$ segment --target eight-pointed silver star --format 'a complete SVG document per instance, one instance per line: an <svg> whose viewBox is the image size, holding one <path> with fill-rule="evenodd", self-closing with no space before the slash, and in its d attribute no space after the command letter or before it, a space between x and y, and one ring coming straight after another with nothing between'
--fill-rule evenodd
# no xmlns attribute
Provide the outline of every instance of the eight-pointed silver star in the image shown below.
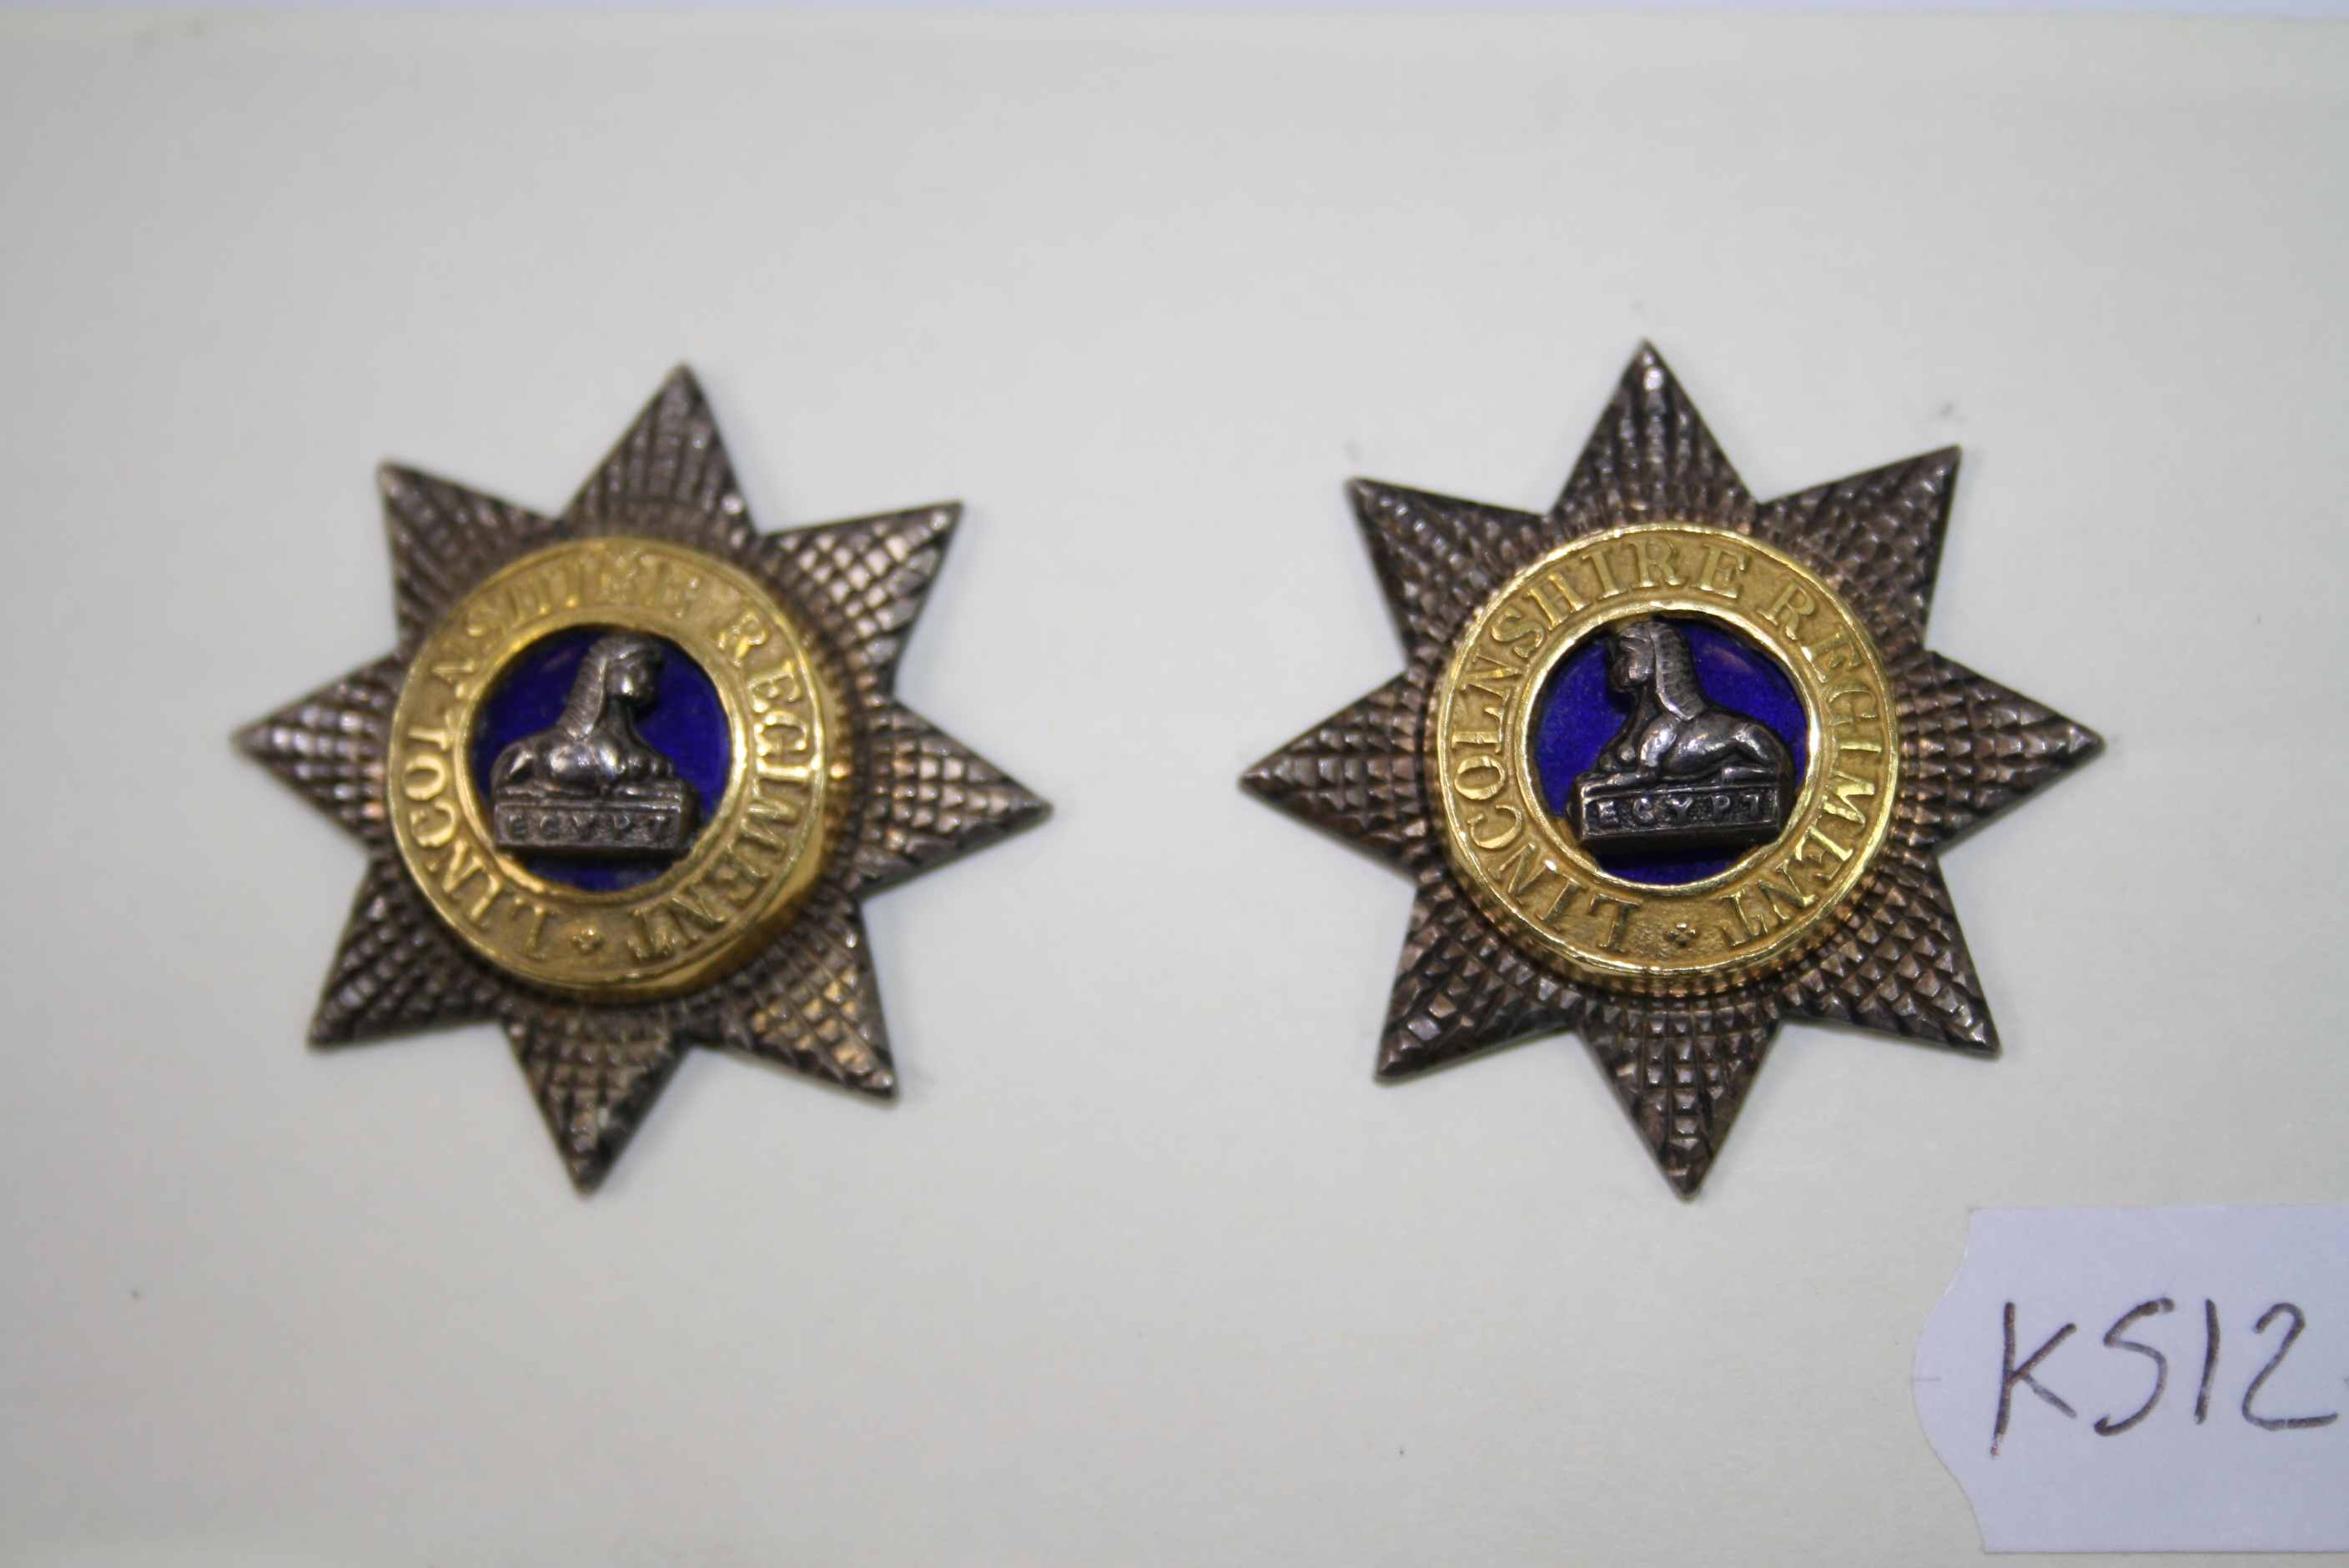
<svg viewBox="0 0 2349 1568"><path fill-rule="evenodd" d="M398 636L395 650L244 728L238 745L360 841L368 863L309 1032L315 1045L336 1047L426 1027L493 1019L502 1025L573 1179L584 1191L599 1182L690 1045L731 1048L877 1097L893 1094L895 1081L859 899L992 842L1046 813L1042 800L894 698L895 663L941 562L959 507L950 503L768 535L755 531L705 399L689 373L679 368L559 515L546 517L447 480L388 465L380 473L391 553ZM394 845L387 811L387 728L411 658L445 611L501 566L555 542L603 533L663 537L723 559L772 588L820 645L847 711L853 772L847 807L820 882L786 928L740 967L698 990L660 1000L616 1004L557 996L515 980L456 940L416 891Z"/></svg>
<svg viewBox="0 0 2349 1568"><path fill-rule="evenodd" d="M1925 647L1926 623L1959 459L1956 449L1939 450L1764 503L1752 498L1661 356L1645 346L1631 362L1556 505L1538 515L1361 480L1351 496L1406 653L1406 672L1284 746L1244 775L1245 786L1276 806L1358 845L1410 875L1417 891L1377 1059L1380 1077L1397 1079L1526 1037L1574 1029L1586 1038L1671 1185L1692 1195L1709 1170L1783 1017L1827 1019L1986 1056L1999 1042L1936 858L1950 842L2097 752L2102 742L2087 729ZM1772 975L1705 995L1640 996L1565 977L1526 953L1467 896L1434 832L1422 765L1430 695L1462 626L1519 569L1569 540L1608 528L1671 520L1725 529L1773 544L1820 572L1862 617L1893 676L1901 740L1899 799L1873 882L1822 944Z"/></svg>

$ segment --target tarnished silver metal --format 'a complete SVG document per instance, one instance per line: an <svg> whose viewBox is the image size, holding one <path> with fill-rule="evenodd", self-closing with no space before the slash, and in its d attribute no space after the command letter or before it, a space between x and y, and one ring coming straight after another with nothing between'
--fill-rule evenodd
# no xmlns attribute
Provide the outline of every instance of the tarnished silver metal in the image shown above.
<svg viewBox="0 0 2349 1568"><path fill-rule="evenodd" d="M1684 635L1667 620L1646 618L1618 623L1606 632L1609 687L1634 701L1633 712L1594 768L1573 779L1571 806L1573 829L1586 845L1667 849L1722 847L1767 843L1778 836L1791 801L1793 761L1781 740L1762 723L1709 702L1702 689Z"/></svg>
<svg viewBox="0 0 2349 1568"><path fill-rule="evenodd" d="M632 715L656 703L663 657L658 641L630 632L603 635L588 650L558 724L512 744L498 756L492 771L493 840L502 849L649 858L674 855L683 851L698 823L698 801L669 759L637 735Z"/></svg>
<svg viewBox="0 0 2349 1568"><path fill-rule="evenodd" d="M403 467L380 470L398 634L395 648L238 732L239 746L358 841L367 864L309 1030L313 1044L331 1047L437 1026L492 1019L502 1026L573 1180L584 1191L600 1181L689 1047L720 1047L882 1098L897 1084L859 902L1041 819L1044 802L893 696L897 660L941 564L960 509L950 502L769 535L756 530L700 387L679 368L560 514L545 515ZM440 644L462 645L481 595L536 585L539 619L639 631L668 616L678 635L697 635L737 737L724 820L713 801L691 851L644 888L623 894L575 892L533 877L460 810L465 740L419 723L395 734L395 710L462 708L495 673L428 656ZM605 799L660 771L626 715L657 694L623 638L595 683L574 690L584 727L560 726L505 753L499 800L519 804L533 789ZM515 620L512 647L541 634Z"/></svg>
<svg viewBox="0 0 2349 1568"><path fill-rule="evenodd" d="M1416 895L1377 1056L1381 1078L1402 1078L1519 1038L1571 1029L1581 1033L1671 1184L1692 1195L1711 1167L1783 1018L1823 1019L1986 1056L1999 1040L1936 859L1954 841L2095 754L2102 744L2087 728L1925 647L1926 623L1959 460L1945 449L1766 502L1751 496L1661 356L1644 346L1631 361L1556 503L1545 513L1521 511L1357 480L1352 499L1405 652L1404 673L1273 751L1241 781L1273 805L1360 847L1411 877ZM1778 580L1767 599L1804 599L1806 635L1832 605L1850 624L1813 651L1836 666L1805 699L1815 715L1855 671L1886 704L1852 751L1853 769L1881 746L1867 780L1898 780L1883 795L1822 796L1806 785L1788 826L1789 851L1752 851L1740 875L1764 889L1631 890L1576 863L1570 834L1531 844L1520 832L1541 810L1528 791L1507 798L1526 824L1453 808L1464 781L1483 799L1525 750L1496 732L1494 749L1458 750L1485 735L1439 729L1433 715L1481 672L1473 638L1584 635L1568 621L1545 634L1542 604L1506 605L1539 566L1579 552L1613 561L1571 584L1604 615L1603 593L1687 602L1623 614L1671 614L1734 600L1739 563ZM1852 860L1833 885L1792 881L1815 830ZM1653 541L1661 562L1647 593L1639 543ZM1644 899L1667 910L1641 928L1630 905ZM1864 826L1821 813L1845 803ZM1807 680L1807 652L1783 661ZM1477 861L1485 843L1516 859ZM1490 666L1524 687L1517 665ZM1821 850L1809 865L1844 866Z"/></svg>

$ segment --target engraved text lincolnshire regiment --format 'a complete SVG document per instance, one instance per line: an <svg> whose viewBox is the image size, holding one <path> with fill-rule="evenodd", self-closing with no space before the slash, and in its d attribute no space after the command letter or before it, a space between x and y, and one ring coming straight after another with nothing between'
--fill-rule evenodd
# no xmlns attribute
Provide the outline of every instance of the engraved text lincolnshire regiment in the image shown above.
<svg viewBox="0 0 2349 1568"><path fill-rule="evenodd" d="M1489 599L1460 635L1447 677L1437 688L1430 751L1436 769L1441 840L1471 897L1547 961L1580 978L1644 988L1763 971L1815 937L1862 888L1890 820L1889 803L1899 764L1881 659L1866 630L1825 580L1784 550L1700 525L1671 521L1587 534L1537 558ZM1653 650L1658 616L1697 617L1734 633L1791 675L1809 719L1811 765L1798 789L1778 768L1785 747L1754 722L1702 707L1692 676L1673 676L1671 702L1651 691L1662 679L1661 663L1611 652L1609 686L1631 699L1632 763L1613 767L1623 735L1607 748L1595 772L1650 796L1663 776L1640 773L1643 750L1661 748L1662 766L1684 745L1750 787L1757 752L1770 759L1763 788L1793 794L1754 851L1719 873L1687 882L1651 882L1618 874L1597 857L1628 835L1586 834L1573 819L1587 814L1588 772L1577 779L1566 817L1550 811L1526 742L1554 671L1587 640L1604 637L1616 649ZM1671 717L1671 703L1692 710L1702 731Z"/></svg>

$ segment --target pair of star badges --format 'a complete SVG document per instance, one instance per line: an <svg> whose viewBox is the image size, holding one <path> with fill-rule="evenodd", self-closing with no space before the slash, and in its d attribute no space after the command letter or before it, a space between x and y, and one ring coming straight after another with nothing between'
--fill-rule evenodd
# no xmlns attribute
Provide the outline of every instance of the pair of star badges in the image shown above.
<svg viewBox="0 0 2349 1568"><path fill-rule="evenodd" d="M1764 503L1751 497L1661 358L1636 356L1555 506L1536 515L1361 480L1352 497L1406 651L1404 673L1273 753L1242 780L1263 799L1373 853L1410 876L1416 892L1377 1064L1399 1078L1535 1033L1580 1032L1674 1188L1699 1188L1783 1017L1827 1019L1987 1056L1998 1040L1936 859L1942 847L2100 748L2090 731L1926 648L1925 626L1959 455L1945 449ZM502 1024L575 1184L598 1183L689 1046L720 1047L885 1098L895 1078L859 901L1041 819L1043 801L895 697L895 665L941 563L958 509L944 504L768 535L754 528L703 395L680 369L560 514L546 516L419 471L382 469L398 632L394 650L239 732L240 746L358 839L368 861L310 1030L320 1047L478 1020Z"/></svg>

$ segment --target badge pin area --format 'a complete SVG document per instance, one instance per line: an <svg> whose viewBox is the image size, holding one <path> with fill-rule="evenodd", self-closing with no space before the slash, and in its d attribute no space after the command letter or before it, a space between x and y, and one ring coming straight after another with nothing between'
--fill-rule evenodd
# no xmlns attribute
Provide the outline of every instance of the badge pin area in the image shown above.
<svg viewBox="0 0 2349 1568"><path fill-rule="evenodd" d="M359 840L368 863L310 1029L321 1047L484 1019L502 1025L574 1183L587 1191L603 1178L689 1045L733 1048L871 1095L894 1094L895 1078L859 900L1040 820L1044 802L894 698L895 662L940 565L959 510L950 503L770 535L755 530L700 388L680 368L560 515L547 517L405 468L381 470L398 637L394 651L238 732L239 746Z"/></svg>
<svg viewBox="0 0 2349 1568"><path fill-rule="evenodd" d="M1406 673L1284 746L1243 777L1252 792L1404 870L1418 889L1378 1058L1381 1077L1402 1078L1530 1035L1578 1030L1593 1050L1668 1181L1685 1196L1700 1188L1782 1018L1831 1019L1984 1056L1998 1039L1936 860L1942 846L2101 749L2089 730L1925 647L1925 626L1959 457L1948 449L1765 503L1750 496L1662 359L1645 346L1633 359L1554 508L1538 516L1362 480L1352 497L1407 653Z"/></svg>

